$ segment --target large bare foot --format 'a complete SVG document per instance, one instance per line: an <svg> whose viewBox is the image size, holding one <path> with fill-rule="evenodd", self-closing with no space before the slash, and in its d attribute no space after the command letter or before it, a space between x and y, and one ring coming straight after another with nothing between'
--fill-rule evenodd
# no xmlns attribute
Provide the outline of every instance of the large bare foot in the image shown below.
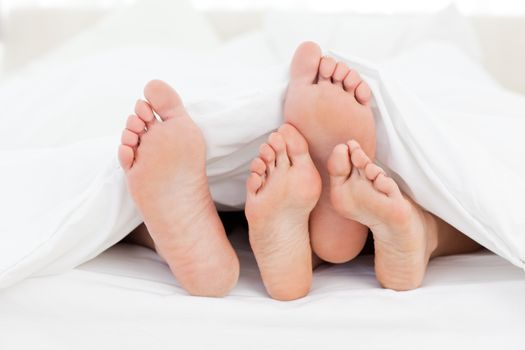
<svg viewBox="0 0 525 350"><path fill-rule="evenodd" d="M328 169L331 176L331 195L334 208L343 216L360 222L371 229L374 237L375 253L375 267L377 278L383 287L398 290L407 290L417 288L422 282L430 257L437 248L438 238L437 223L434 217L402 194L394 180L386 176L383 170L371 161L357 142L353 140L345 144L336 145L328 163Z"/></svg>
<svg viewBox="0 0 525 350"><path fill-rule="evenodd" d="M227 238L210 194L205 170L206 148L202 134L187 113L177 93L165 83L160 81L151 81L144 89L145 96L149 102L138 101L135 109L136 115L130 116L123 134L119 154L120 163L126 174L128 188L142 216L160 255L166 260L175 276L190 294L205 296L223 296L235 285L239 272L239 265L237 257ZM162 123L156 120L153 110L161 117Z"/></svg>
<svg viewBox="0 0 525 350"><path fill-rule="evenodd" d="M249 225L250 242L260 269L262 278L268 292L273 298L281 300L290 300L302 297L308 293L312 278L312 253L310 245L308 226L309 215L319 198L321 187L321 179L309 155L307 142L293 126L285 124L276 132L271 134L267 143L263 144L260 149L260 156L252 162L251 174L247 182L247 199L245 209Z"/></svg>
<svg viewBox="0 0 525 350"><path fill-rule="evenodd" d="M291 65L291 77L285 101L284 109L285 121L296 127L304 136L308 142L312 158L322 177L323 189L320 200L311 215L310 222L311 245L314 251L320 258L328 262L339 263L349 261L361 251L366 241L368 228L357 222L339 215L330 202L330 183L326 163L335 145L345 142L350 139L357 139L363 144L363 148L373 157L375 153L375 130L373 114L369 105L371 91L355 70L350 70L345 64L328 57L321 57L320 47L314 43L306 42L297 49Z"/></svg>

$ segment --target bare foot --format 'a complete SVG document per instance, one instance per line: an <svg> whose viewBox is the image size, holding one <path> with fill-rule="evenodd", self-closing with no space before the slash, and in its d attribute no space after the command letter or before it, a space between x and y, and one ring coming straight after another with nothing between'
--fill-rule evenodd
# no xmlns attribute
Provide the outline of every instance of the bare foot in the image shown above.
<svg viewBox="0 0 525 350"><path fill-rule="evenodd" d="M321 179L309 155L307 143L298 131L291 125L285 124L276 132L271 134L267 143L263 144L260 149L260 156L252 162L251 174L247 182L247 199L245 209L249 225L250 242L260 269L262 278L268 292L273 298L281 300L291 300L305 296L310 288L312 277L312 256L308 228L308 218L319 197L321 189Z"/></svg>
<svg viewBox="0 0 525 350"><path fill-rule="evenodd" d="M353 140L345 144L336 145L328 163L328 168L331 178L331 196L334 207L341 215L360 222L371 229L374 237L375 253L375 267L377 278L383 287L398 290L407 290L417 288L421 284L430 258L437 246L437 226L434 217L402 194L394 180L388 177L380 167L373 163L361 148L358 142Z"/></svg>
<svg viewBox="0 0 525 350"><path fill-rule="evenodd" d="M188 115L177 93L165 83L160 81L151 81L145 88L145 95L149 102L138 101L135 109L136 115L130 116L122 136L122 144L119 149L119 160L126 174L128 188L143 218L159 253L166 260L175 276L190 294L205 296L223 296L236 284L239 271L238 259L226 236L224 229L210 195L207 177L205 172L206 146L201 132ZM156 121L153 110L159 115L163 122Z"/></svg>
<svg viewBox="0 0 525 350"><path fill-rule="evenodd" d="M362 80L357 72L348 68L344 63L338 63L331 57L321 57L320 48L315 43L305 42L297 49L291 65L291 76L284 107L285 121L296 127L304 136L308 142L312 158L322 177L323 189L320 200L311 215L310 222L311 243L314 251L320 258L328 262L339 263L349 261L361 251L366 241L368 228L353 220L340 216L332 206L330 199L330 183L326 163L335 145L345 142L349 139L357 139L362 143L365 150L373 157L375 153L375 130L373 114L369 105L371 92L367 84Z"/></svg>

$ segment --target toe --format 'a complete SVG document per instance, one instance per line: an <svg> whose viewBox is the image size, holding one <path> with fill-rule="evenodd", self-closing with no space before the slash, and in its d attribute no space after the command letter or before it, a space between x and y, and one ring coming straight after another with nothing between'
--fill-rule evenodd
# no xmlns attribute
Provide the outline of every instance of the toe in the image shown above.
<svg viewBox="0 0 525 350"><path fill-rule="evenodd" d="M290 166L290 161L287 154L286 144L282 135L278 132L273 132L275 133L270 134L268 141L271 146L275 152L276 156L276 166L279 168L286 167Z"/></svg>
<svg viewBox="0 0 525 350"><path fill-rule="evenodd" d="M255 158L252 162L250 167L250 171L257 174L263 177L266 171L266 163L260 158Z"/></svg>
<svg viewBox="0 0 525 350"><path fill-rule="evenodd" d="M365 168L371 161L370 159L362 149L358 142L354 140L350 140L348 143L348 146L351 152L351 159L352 163L356 168L361 169L365 169Z"/></svg>
<svg viewBox="0 0 525 350"><path fill-rule="evenodd" d="M127 129L124 129L121 137L121 141L122 145L125 145L131 147L136 147L138 144L139 140L139 136L135 133Z"/></svg>
<svg viewBox="0 0 525 350"><path fill-rule="evenodd" d="M178 117L186 114L182 101L178 94L171 86L164 82L159 80L152 80L144 87L144 96L146 97L154 111L159 115L162 120Z"/></svg>
<svg viewBox="0 0 525 350"><path fill-rule="evenodd" d="M361 82L356 88L355 92L355 96L358 102L363 105L367 105L370 101L371 97L371 91L369 86L365 81L361 81Z"/></svg>
<svg viewBox="0 0 525 350"><path fill-rule="evenodd" d="M346 64L342 62L338 62L336 65L335 70L332 76L332 82L337 85L342 87L343 86L343 82L350 70Z"/></svg>
<svg viewBox="0 0 525 350"><path fill-rule="evenodd" d="M331 82L331 78L335 70L336 66L336 62L334 58L326 56L325 56L320 59L322 60L321 61L319 67L319 81L324 81Z"/></svg>
<svg viewBox="0 0 525 350"><path fill-rule="evenodd" d="M377 165L373 163L369 163L365 168L365 174L368 180L373 181L381 174L385 174L382 168L381 168Z"/></svg>
<svg viewBox="0 0 525 350"><path fill-rule="evenodd" d="M275 167L275 160L276 156L274 150L269 144L265 143L260 146L259 154L260 152L260 157L266 164L266 175L268 175L272 172Z"/></svg>
<svg viewBox="0 0 525 350"><path fill-rule="evenodd" d="M374 188L379 191L390 197L396 195L399 191L398 187L394 180L392 178L388 177L383 173L380 173L376 178L373 183L374 184Z"/></svg>
<svg viewBox="0 0 525 350"><path fill-rule="evenodd" d="M259 174L255 173L252 172L248 178L246 185L247 193L250 195L255 195L257 192L262 186L263 182L262 178Z"/></svg>
<svg viewBox="0 0 525 350"><path fill-rule="evenodd" d="M278 131L282 136L286 144L286 150L292 164L297 161L302 157L309 157L308 146L307 142L298 130L290 124L286 123L281 126Z"/></svg>
<svg viewBox="0 0 525 350"><path fill-rule="evenodd" d="M291 65L291 82L298 82L307 84L311 84L315 82L318 72L321 55L320 47L316 43L310 42L303 42L297 49L294 55Z"/></svg>
<svg viewBox="0 0 525 350"><path fill-rule="evenodd" d="M128 171L131 167L133 163L134 157L134 152L132 148L128 146L124 145L120 145L118 152L118 157L121 167L126 171Z"/></svg>
<svg viewBox="0 0 525 350"><path fill-rule="evenodd" d="M344 182L349 178L352 168L349 155L349 147L345 144L338 144L333 150L328 160L327 165L327 169L329 174L331 178L331 184L336 185L340 184Z"/></svg>
<svg viewBox="0 0 525 350"><path fill-rule="evenodd" d="M351 93L355 93L355 90L359 84L362 80L359 74L354 70L350 70L350 71L346 76L343 81L343 86L346 91Z"/></svg>
<svg viewBox="0 0 525 350"><path fill-rule="evenodd" d="M156 121L156 119L150 105L145 101L139 99L136 103L135 108L135 112L138 117L144 122L147 128L150 128Z"/></svg>
<svg viewBox="0 0 525 350"><path fill-rule="evenodd" d="M128 118L126 125L126 129L127 129L139 135L145 132L146 125L144 121L137 116L135 115L130 115Z"/></svg>

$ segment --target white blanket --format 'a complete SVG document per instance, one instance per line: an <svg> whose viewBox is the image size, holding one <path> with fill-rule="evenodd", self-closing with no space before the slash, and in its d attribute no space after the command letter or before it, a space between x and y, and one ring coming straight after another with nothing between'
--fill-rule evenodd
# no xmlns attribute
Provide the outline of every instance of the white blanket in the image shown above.
<svg viewBox="0 0 525 350"><path fill-rule="evenodd" d="M158 50L157 54L128 51L109 52L60 69L58 77L49 72L37 80L21 82L36 87L27 94L35 98L27 103L7 87L0 94L0 101L9 102L10 128L2 132L5 151L0 155L0 172L5 180L0 183L0 211L6 215L0 234L0 287L6 287L28 276L46 274L67 270L92 258L122 238L141 221L128 195L115 155L118 139L116 135L103 140L95 139L59 148L32 150L18 150L12 146L20 136L28 143L33 136L35 145L44 144L60 130L73 130L80 133L98 128L110 134L122 124L115 107L134 97L140 83L149 78L163 77L181 91L190 113L204 132L208 146L208 173L213 196L220 208L241 208L244 200L244 184L249 163L266 135L282 123L281 106L287 81L286 64L253 72L225 63L220 71L203 69L216 67L221 58L197 59L173 50ZM362 71L373 88L378 129L378 160L398 181L403 189L426 208L445 219L482 244L523 269L525 259L525 225L519 199L525 196L525 170L522 162L525 142L518 132L525 129L525 98L503 91L475 64L451 47L435 45L423 47L376 67L344 54L349 65ZM73 115L70 122L58 117L60 108L69 108L83 117ZM76 120L83 123L83 129L62 126ZM143 68L134 75L129 72L134 65ZM110 103L114 97L119 103Z"/></svg>

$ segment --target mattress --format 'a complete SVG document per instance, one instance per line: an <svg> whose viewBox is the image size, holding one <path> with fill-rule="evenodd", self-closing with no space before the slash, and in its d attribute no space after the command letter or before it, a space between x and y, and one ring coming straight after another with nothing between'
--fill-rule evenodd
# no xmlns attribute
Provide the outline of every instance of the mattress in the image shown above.
<svg viewBox="0 0 525 350"><path fill-rule="evenodd" d="M147 348L200 349L278 349L319 348L394 349L493 348L504 344L506 349L522 349L525 324L525 276L521 270L488 251L473 254L436 258L431 262L423 287L413 291L397 292L380 288L374 276L373 257L365 255L343 265L323 265L315 271L311 293L307 297L291 302L281 302L270 299L266 294L247 240L245 226L239 224L230 235L241 261L241 272L238 284L226 298L206 298L189 296L171 274L166 264L151 250L122 242L94 259L64 274L28 279L11 288L0 291L0 349L143 349Z"/></svg>

